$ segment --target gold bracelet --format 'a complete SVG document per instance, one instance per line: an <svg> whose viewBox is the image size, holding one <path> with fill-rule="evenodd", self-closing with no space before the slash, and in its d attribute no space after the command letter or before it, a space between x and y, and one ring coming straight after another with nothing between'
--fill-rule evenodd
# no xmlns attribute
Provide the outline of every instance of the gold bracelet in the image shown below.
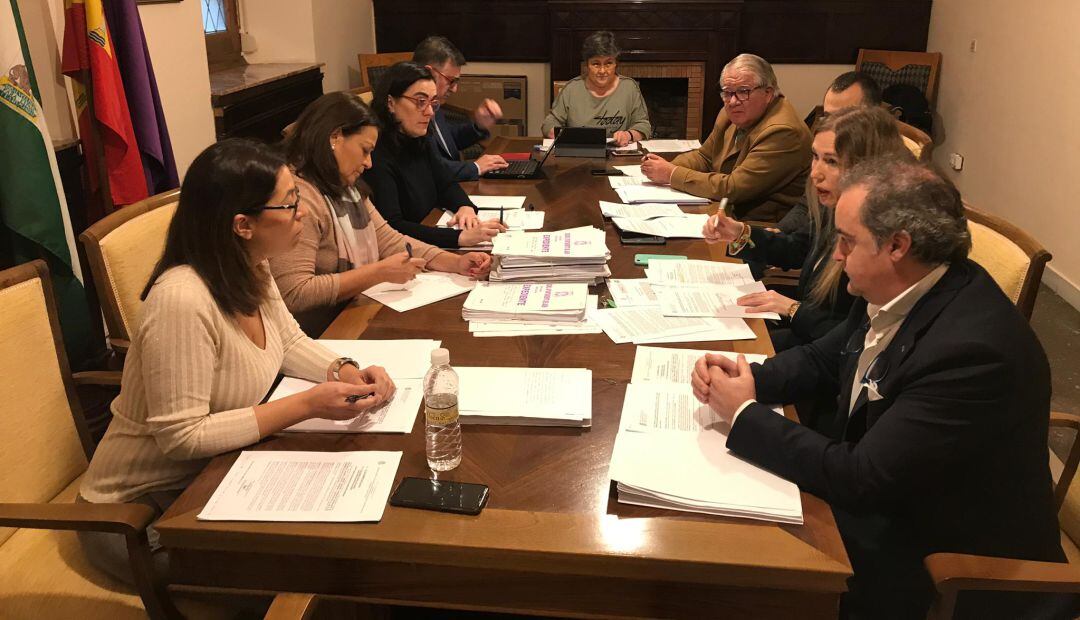
<svg viewBox="0 0 1080 620"><path fill-rule="evenodd" d="M795 301L789 307L787 314L787 318L792 321L794 317L801 305L801 302Z"/></svg>

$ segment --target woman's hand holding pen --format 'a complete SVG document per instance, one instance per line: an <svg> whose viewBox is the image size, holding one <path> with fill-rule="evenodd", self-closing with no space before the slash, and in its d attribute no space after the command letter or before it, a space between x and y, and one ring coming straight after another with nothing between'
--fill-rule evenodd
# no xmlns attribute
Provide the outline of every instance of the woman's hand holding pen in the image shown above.
<svg viewBox="0 0 1080 620"><path fill-rule="evenodd" d="M703 234L707 243L731 242L737 239L743 231L743 223L727 216L722 210L717 210L719 211L707 220L703 228Z"/></svg>
<svg viewBox="0 0 1080 620"><path fill-rule="evenodd" d="M480 279L484 277L489 273L492 262L491 256L484 252L470 252L457 257L457 273L467 276L474 279Z"/></svg>
<svg viewBox="0 0 1080 620"><path fill-rule="evenodd" d="M307 418L322 418L336 420L350 420L365 412L382 404L386 400L377 395L376 384L359 384L342 381L329 381L319 384L302 393L308 413Z"/></svg>
<svg viewBox="0 0 1080 620"><path fill-rule="evenodd" d="M651 182L665 185L670 184L672 176L676 166L664 159L652 153L648 153L642 159L641 168L642 172Z"/></svg>
<svg viewBox="0 0 1080 620"><path fill-rule="evenodd" d="M426 265L426 260L418 258L412 258L408 251L394 254L376 263L376 273L380 282L389 282L397 284L403 284L414 279L418 273L422 271Z"/></svg>

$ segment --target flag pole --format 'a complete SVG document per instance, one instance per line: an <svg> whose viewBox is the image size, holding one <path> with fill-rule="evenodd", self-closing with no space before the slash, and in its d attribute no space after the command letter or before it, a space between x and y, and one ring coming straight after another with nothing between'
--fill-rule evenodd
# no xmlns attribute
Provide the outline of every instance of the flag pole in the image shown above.
<svg viewBox="0 0 1080 620"><path fill-rule="evenodd" d="M88 123L90 134L90 149L86 149L87 139L83 139L84 157L92 158L96 164L93 168L97 170L99 192L98 192L102 210L102 216L108 215L114 211L114 205L112 201L103 143L100 130L96 120L91 70L87 68L79 72L87 104ZM88 226L94 222L87 222Z"/></svg>

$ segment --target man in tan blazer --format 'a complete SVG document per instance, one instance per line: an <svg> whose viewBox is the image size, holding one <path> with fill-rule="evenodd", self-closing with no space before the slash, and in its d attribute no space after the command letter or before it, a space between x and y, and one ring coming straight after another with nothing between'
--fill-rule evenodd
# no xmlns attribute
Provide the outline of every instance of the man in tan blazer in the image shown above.
<svg viewBox="0 0 1080 620"><path fill-rule="evenodd" d="M727 197L734 206L734 215L741 219L776 222L802 198L810 166L812 137L805 124L779 90L775 74L767 61L753 54L741 54L726 65L721 74L721 91L725 106L718 116L713 130L701 148L680 155L670 162L650 153L642 163L642 171L652 182L669 184L675 189L716 200Z"/></svg>

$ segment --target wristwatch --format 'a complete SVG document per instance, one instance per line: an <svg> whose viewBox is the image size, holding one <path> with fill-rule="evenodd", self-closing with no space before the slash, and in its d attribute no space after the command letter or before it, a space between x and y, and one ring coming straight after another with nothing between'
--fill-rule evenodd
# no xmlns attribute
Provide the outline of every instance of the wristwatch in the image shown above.
<svg viewBox="0 0 1080 620"><path fill-rule="evenodd" d="M359 364L351 358L347 357L340 357L332 362L329 369L331 375L335 381L343 381L339 374L342 367L346 364L354 366L357 370L361 370Z"/></svg>
<svg viewBox="0 0 1080 620"><path fill-rule="evenodd" d="M792 321L796 313L801 305L801 302L796 301L791 304L788 309L787 314L787 318Z"/></svg>

